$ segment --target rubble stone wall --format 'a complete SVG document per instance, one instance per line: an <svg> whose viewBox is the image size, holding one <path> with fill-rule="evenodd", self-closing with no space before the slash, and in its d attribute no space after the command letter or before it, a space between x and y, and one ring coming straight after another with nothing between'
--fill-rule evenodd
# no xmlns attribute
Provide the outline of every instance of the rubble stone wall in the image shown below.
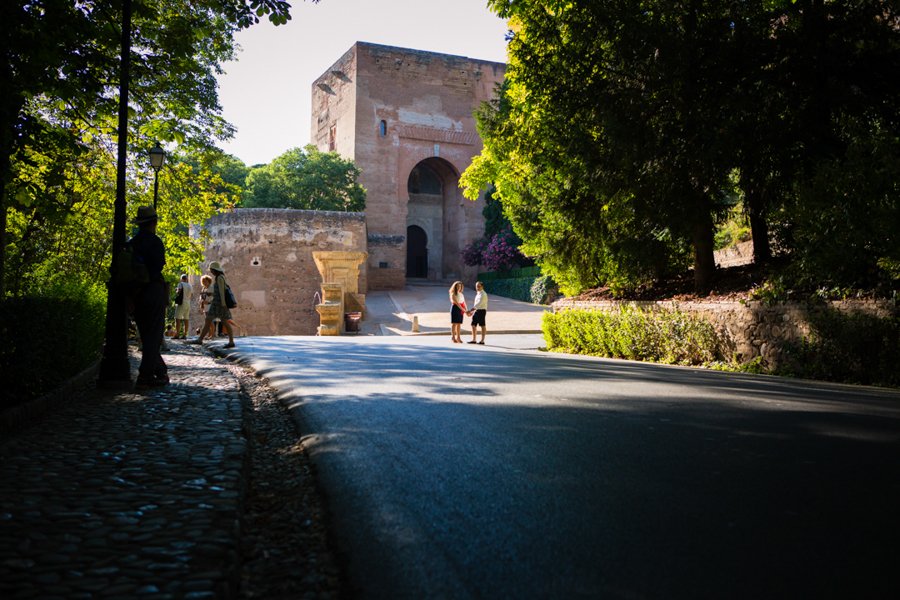
<svg viewBox="0 0 900 600"><path fill-rule="evenodd" d="M241 328L234 331L237 335L315 335L320 320L315 308L315 294L320 292L322 278L313 258L313 252L326 251L365 252L367 244L365 216L361 213L275 209L238 209L233 212L215 215L204 226L212 239L206 249L204 274L210 261L219 261L225 271L227 280L237 299L238 307L232 310L233 319ZM190 323L191 330L203 324L203 317L199 310L200 275L190 277L195 290ZM361 291L367 290L367 272L362 264L358 284Z"/></svg>

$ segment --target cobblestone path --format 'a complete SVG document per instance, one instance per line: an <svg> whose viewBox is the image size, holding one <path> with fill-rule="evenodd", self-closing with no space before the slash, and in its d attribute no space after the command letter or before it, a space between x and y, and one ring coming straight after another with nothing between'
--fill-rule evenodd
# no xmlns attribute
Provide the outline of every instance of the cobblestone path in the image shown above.
<svg viewBox="0 0 900 600"><path fill-rule="evenodd" d="M228 370L199 349L180 345L165 355L173 382L168 387L139 392L92 391L64 410L0 444L0 599L138 599L142 600L228 598L237 587L241 504L245 491L248 446L242 433L240 386Z"/></svg>

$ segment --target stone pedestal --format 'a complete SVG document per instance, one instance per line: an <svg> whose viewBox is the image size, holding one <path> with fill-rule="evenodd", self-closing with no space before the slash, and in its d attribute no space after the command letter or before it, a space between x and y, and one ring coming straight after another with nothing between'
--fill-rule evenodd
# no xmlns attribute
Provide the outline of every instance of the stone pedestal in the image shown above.
<svg viewBox="0 0 900 600"><path fill-rule="evenodd" d="M315 307L320 316L320 325L318 329L319 335L340 335L343 325L343 305L342 301L343 295L342 284L338 283L322 283L323 302Z"/></svg>
<svg viewBox="0 0 900 600"><path fill-rule="evenodd" d="M340 303L339 327L343 330L344 312L360 312L365 320L365 295L359 292L358 286L359 272L359 265L365 261L368 255L364 252L348 252L333 251L329 252L314 252L313 257L323 279L324 285L335 283L340 284L342 288Z"/></svg>

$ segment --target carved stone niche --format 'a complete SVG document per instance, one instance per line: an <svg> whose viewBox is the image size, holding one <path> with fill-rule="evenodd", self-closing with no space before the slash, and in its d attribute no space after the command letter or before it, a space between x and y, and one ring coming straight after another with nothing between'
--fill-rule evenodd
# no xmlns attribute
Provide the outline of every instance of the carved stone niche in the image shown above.
<svg viewBox="0 0 900 600"><path fill-rule="evenodd" d="M345 312L360 312L365 319L365 295L360 293L358 287L359 267L369 255L363 252L320 251L322 252L313 252L313 257L323 279L323 283L338 283L342 285L343 295L341 302L341 319L343 328L343 317Z"/></svg>

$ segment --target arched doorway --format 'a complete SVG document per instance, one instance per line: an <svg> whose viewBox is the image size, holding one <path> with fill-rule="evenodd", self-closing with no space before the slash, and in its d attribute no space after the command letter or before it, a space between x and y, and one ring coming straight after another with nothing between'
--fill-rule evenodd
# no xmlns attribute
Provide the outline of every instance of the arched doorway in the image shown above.
<svg viewBox="0 0 900 600"><path fill-rule="evenodd" d="M427 278L428 274L428 261L427 236L424 230L420 227L416 225L407 226L407 278Z"/></svg>
<svg viewBox="0 0 900 600"><path fill-rule="evenodd" d="M446 277L459 277L461 269L459 236L463 233L462 228L466 220L462 213L464 209L458 183L460 175L449 161L436 156L423 159L412 168L408 176L407 187L408 198L406 223L408 227L417 226L424 232L427 243L427 272L424 277L434 280L440 280Z"/></svg>

